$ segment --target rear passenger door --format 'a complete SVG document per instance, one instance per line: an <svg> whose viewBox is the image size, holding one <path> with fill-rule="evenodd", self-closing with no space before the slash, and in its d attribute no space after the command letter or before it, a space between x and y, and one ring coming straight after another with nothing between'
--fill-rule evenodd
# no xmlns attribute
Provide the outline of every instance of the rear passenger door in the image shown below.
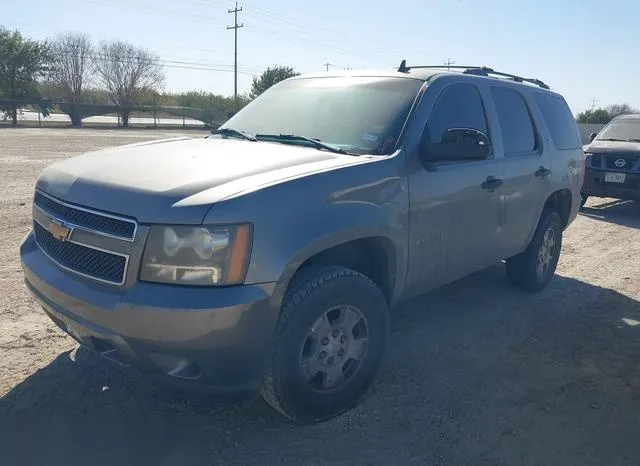
<svg viewBox="0 0 640 466"><path fill-rule="evenodd" d="M542 150L542 141L533 118L532 105L516 86L491 85L489 90L498 120L502 143L500 149L494 148L502 151L504 159L504 180L502 192L503 211L502 215L501 256L506 259L525 250L531 231L536 228L540 211L539 207L544 200L550 184L551 167L548 153Z"/></svg>

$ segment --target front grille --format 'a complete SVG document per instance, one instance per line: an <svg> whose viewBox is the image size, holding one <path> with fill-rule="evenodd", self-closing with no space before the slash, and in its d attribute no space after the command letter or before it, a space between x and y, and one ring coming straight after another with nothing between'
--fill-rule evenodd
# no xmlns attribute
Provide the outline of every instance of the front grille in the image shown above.
<svg viewBox="0 0 640 466"><path fill-rule="evenodd" d="M622 156L618 156L612 155L614 156L605 156L605 167L610 170L627 171L631 171L637 160L637 157ZM616 165L616 161L625 161L624 165L620 166Z"/></svg>
<svg viewBox="0 0 640 466"><path fill-rule="evenodd" d="M593 167L600 168L602 164L601 158L602 159L600 154L592 154L591 159L591 166Z"/></svg>
<svg viewBox="0 0 640 466"><path fill-rule="evenodd" d="M34 231L36 240L40 248L54 261L63 267L80 274L99 280L119 285L124 282L127 262L126 257L110 253L67 241L60 241L54 238L49 231L38 223L34 221Z"/></svg>
<svg viewBox="0 0 640 466"><path fill-rule="evenodd" d="M129 240L134 238L137 223L133 220L122 219L74 207L56 200L37 191L34 197L34 204L41 209L53 216L63 221L101 233Z"/></svg>

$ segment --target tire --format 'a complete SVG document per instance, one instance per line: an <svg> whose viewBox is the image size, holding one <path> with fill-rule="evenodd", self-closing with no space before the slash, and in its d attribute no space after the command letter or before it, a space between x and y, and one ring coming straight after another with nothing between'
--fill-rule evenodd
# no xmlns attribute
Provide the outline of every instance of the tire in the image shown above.
<svg viewBox="0 0 640 466"><path fill-rule="evenodd" d="M587 201L589 196L584 194L581 194L581 200L580 207L582 208L585 204Z"/></svg>
<svg viewBox="0 0 640 466"><path fill-rule="evenodd" d="M313 266L305 270L295 279L286 295L276 330L274 349L270 368L263 383L261 394L265 401L289 419L300 424L309 424L326 420L341 414L357 405L372 385L386 347L389 323L388 306L385 297L373 281L358 272L339 266ZM340 381L340 373L345 381L332 387L334 381Z"/></svg>
<svg viewBox="0 0 640 466"><path fill-rule="evenodd" d="M506 260L506 273L508 281L516 287L533 292L541 291L550 283L555 273L561 250L563 228L561 219L558 213L552 210L544 209L536 231L530 243L525 252ZM549 252L548 243L544 241L550 234L554 240L553 250ZM546 267L538 262L539 255L544 255Z"/></svg>

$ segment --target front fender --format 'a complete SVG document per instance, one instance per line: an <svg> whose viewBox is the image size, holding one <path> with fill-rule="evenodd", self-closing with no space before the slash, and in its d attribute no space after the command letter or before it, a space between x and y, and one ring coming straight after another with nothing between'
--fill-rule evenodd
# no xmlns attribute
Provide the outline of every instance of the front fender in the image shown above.
<svg viewBox="0 0 640 466"><path fill-rule="evenodd" d="M389 157L300 178L263 189L214 205L208 214L205 223L233 223L249 221L253 224L253 240L251 258L245 283L249 284L266 283L277 283L273 299L280 303L287 285L300 266L311 256L334 246L357 239L372 237L385 237L394 245L397 267L396 280L404 284L408 232L407 227L408 188L406 178L402 173L403 159L399 157Z"/></svg>
<svg viewBox="0 0 640 466"><path fill-rule="evenodd" d="M380 237L388 239L393 246L396 260L392 266L396 269L388 271L397 277L394 295L398 294L399 290L404 282L406 267L407 241L406 222L402 221L400 213L392 210L387 210L377 207L357 205L334 206L331 212L327 212L323 215L312 211L308 212L307 222L308 228L304 227L295 235L296 239L271 251L270 263L278 275L276 286L272 298L274 305L280 305L290 281L303 263L311 257L321 252L344 243L365 238Z"/></svg>

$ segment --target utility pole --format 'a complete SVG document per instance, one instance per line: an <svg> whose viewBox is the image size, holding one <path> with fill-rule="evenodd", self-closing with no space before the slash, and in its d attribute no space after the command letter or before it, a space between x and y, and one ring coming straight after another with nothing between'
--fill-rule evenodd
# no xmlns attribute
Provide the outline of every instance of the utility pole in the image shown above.
<svg viewBox="0 0 640 466"><path fill-rule="evenodd" d="M600 101L596 99L592 99L591 102L591 110L593 111L597 102L598 102Z"/></svg>
<svg viewBox="0 0 640 466"><path fill-rule="evenodd" d="M227 26L227 30L234 29L234 99L236 110L238 110L237 78L238 73L237 64L237 33L238 29L244 26L244 24L238 24L238 12L242 11L242 7L238 8L238 4L236 0L234 9L229 9L228 13L234 13L234 26Z"/></svg>
<svg viewBox="0 0 640 466"><path fill-rule="evenodd" d="M330 64L332 63L326 62L328 63L324 63L323 65L326 69L327 73L329 71L329 67L334 65Z"/></svg>
<svg viewBox="0 0 640 466"><path fill-rule="evenodd" d="M455 62L451 61L452 60L448 58L446 62L445 61L445 65L447 65L447 70L449 70L451 65L455 64Z"/></svg>

